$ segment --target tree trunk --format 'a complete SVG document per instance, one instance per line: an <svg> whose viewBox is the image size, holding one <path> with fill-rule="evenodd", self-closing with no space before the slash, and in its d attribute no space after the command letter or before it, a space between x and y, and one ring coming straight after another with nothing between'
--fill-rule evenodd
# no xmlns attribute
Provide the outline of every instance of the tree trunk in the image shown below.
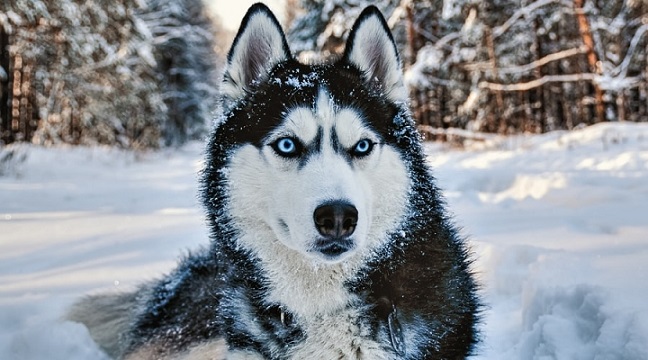
<svg viewBox="0 0 648 360"><path fill-rule="evenodd" d="M581 36L586 49L587 60L591 71L594 73L599 74L598 58L594 50L594 42L589 22L583 8L585 0L574 0L574 4L575 12ZM605 120L605 115L603 99L603 92L599 85L595 83L593 83L595 94L595 106L596 122L600 122Z"/></svg>
<svg viewBox="0 0 648 360"><path fill-rule="evenodd" d="M412 4L411 2L405 5L406 10L407 26L407 40L409 55L408 53L409 63L406 65L410 66L416 62L416 55L417 53L415 43L416 37L416 33L413 14Z"/></svg>
<svg viewBox="0 0 648 360"><path fill-rule="evenodd" d="M493 75L493 80L499 84L499 73L497 63L497 61L493 35L491 29L487 27L485 30L485 35L487 48L490 62L491 62L491 68ZM494 112L495 120L499 119L499 124L493 124L493 128L496 128L498 133L506 134L507 128L507 120L502 115L504 111L504 103L502 91L495 90L496 105L497 107Z"/></svg>
<svg viewBox="0 0 648 360"><path fill-rule="evenodd" d="M3 76L0 76L0 144L4 143L5 144L12 142L11 131L10 132L11 116L10 106L11 100L11 82L12 75L10 67L10 55L8 49L9 43L9 35L4 31L3 27L0 27L0 66L3 71Z"/></svg>

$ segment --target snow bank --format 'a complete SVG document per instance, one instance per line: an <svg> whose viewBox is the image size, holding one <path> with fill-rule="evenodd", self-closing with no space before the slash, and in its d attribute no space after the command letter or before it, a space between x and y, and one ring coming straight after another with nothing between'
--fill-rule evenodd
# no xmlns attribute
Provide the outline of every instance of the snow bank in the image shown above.
<svg viewBox="0 0 648 360"><path fill-rule="evenodd" d="M479 359L648 359L648 309L645 300L648 295L648 216L648 125L607 123L571 132L561 132L529 137L499 138L478 147L491 150L439 151L430 154L430 160L458 221L473 240L477 261L476 268L484 285L484 292L489 309L485 312L484 341Z"/></svg>
<svg viewBox="0 0 648 360"><path fill-rule="evenodd" d="M560 359L638 360L648 358L648 260L648 124L603 124L568 133L555 133L528 137L494 138L463 151L445 150L437 145L429 147L429 160L457 220L471 240L477 261L475 267L481 280L487 307L479 360ZM105 359L83 326L61 320L67 306L84 293L129 288L171 269L182 252L208 241L196 195L196 174L201 165L202 144L192 144L173 153L136 154L101 148L46 149L35 147L20 147L16 159L0 179L0 359Z"/></svg>
<svg viewBox="0 0 648 360"><path fill-rule="evenodd" d="M197 196L197 172L201 165L202 144L192 144L174 153L133 153L107 148L44 148L28 146L14 146L0 150L2 152L13 151L16 155L7 169L10 174L0 177L0 360L68 360L107 359L91 340L85 326L61 320L66 308L82 294L99 291L129 289L172 268L182 251L206 243L207 237Z"/></svg>

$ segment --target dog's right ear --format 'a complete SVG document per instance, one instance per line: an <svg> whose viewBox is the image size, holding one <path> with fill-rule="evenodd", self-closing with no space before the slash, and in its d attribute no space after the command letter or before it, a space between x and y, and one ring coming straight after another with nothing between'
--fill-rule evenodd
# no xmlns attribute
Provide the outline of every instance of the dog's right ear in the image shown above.
<svg viewBox="0 0 648 360"><path fill-rule="evenodd" d="M284 33L277 19L268 7L260 3L256 3L250 7L242 21L241 25L228 54L223 83L221 87L225 108L244 96L254 82L262 80L269 70L278 63L292 57Z"/></svg>
<svg viewBox="0 0 648 360"><path fill-rule="evenodd" d="M356 66L363 74L367 83L381 90L391 100L397 102L408 102L408 91L403 82L402 67L395 42L387 23L379 9L371 5L362 11L349 33L345 51L342 59L347 62Z"/></svg>

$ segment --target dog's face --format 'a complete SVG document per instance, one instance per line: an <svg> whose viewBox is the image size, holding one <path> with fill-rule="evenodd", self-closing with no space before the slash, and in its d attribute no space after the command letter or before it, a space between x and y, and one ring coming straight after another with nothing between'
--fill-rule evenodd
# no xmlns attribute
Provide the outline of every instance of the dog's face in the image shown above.
<svg viewBox="0 0 648 360"><path fill-rule="evenodd" d="M284 35L271 13L264 8L252 9L244 20L229 54L223 89L227 117L219 130L236 140L227 169L227 178L230 214L248 235L243 246L255 251L279 244L317 262L337 263L369 248L374 248L385 240L387 232L395 229L403 215L409 182L406 168L396 147L389 142L389 127L407 95L402 83L397 53L384 21L378 12L368 13L359 19L353 29L343 58L335 64L309 66L298 63L291 58Z"/></svg>

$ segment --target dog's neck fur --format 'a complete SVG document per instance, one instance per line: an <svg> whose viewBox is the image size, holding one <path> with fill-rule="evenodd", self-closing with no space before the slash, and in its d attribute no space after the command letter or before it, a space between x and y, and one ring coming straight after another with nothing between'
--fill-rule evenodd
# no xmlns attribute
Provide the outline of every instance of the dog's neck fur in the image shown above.
<svg viewBox="0 0 648 360"><path fill-rule="evenodd" d="M267 247L259 251L259 256L264 264L263 269L270 274L268 278L270 282L267 297L268 302L278 304L299 317L310 317L331 312L344 306L349 300L350 295L344 287L344 283L356 270L357 264L339 264L318 266L311 263L298 253L286 247L276 240L268 243Z"/></svg>
<svg viewBox="0 0 648 360"><path fill-rule="evenodd" d="M298 252L287 247L280 242L270 227L249 231L239 238L239 242L249 249L253 249L254 253L263 264L260 268L264 271L269 287L265 300L270 304L275 304L301 318L305 319L328 314L345 307L349 302L353 300L353 296L344 285L352 279L366 262L366 257L371 256L370 251L359 252L344 262L333 264L316 263ZM253 242L255 247L246 246Z"/></svg>

